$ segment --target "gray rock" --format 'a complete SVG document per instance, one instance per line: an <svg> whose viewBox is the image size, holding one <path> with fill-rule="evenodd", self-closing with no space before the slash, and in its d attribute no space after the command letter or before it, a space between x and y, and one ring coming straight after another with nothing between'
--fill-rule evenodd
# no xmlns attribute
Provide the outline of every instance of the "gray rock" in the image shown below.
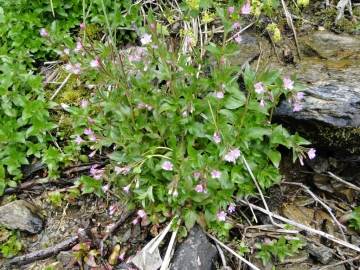
<svg viewBox="0 0 360 270"><path fill-rule="evenodd" d="M218 252L215 246L210 243L207 238L201 227L196 224L190 231L188 236L177 246L175 252L170 270L215 270L216 268L214 263L218 258Z"/></svg>
<svg viewBox="0 0 360 270"><path fill-rule="evenodd" d="M360 100L360 60L358 56L360 51L360 38L343 35L337 35L324 31L320 31L300 38L303 58L295 68L291 66L283 67L283 64L273 64L271 69L283 69L282 77L290 77L296 74L298 82L308 87L305 93L305 99L301 101L304 109L299 112L292 112L293 104L285 100L281 101L276 109L274 121L283 124L292 133L297 132L311 142L317 148L322 148L337 151L360 153L360 132L358 128L360 124L360 112L359 108Z"/></svg>
<svg viewBox="0 0 360 270"><path fill-rule="evenodd" d="M307 159L305 160L307 165L308 165L317 173L322 173L326 172L329 168L329 164L328 159L319 155L318 155L313 159Z"/></svg>
<svg viewBox="0 0 360 270"><path fill-rule="evenodd" d="M45 221L43 217L40 213L40 209L33 205L25 201L21 200L17 200L8 204L4 206L0 207L0 224L4 224L7 228L12 229L16 229L26 231L33 234L37 233L42 230L45 224Z"/></svg>
<svg viewBox="0 0 360 270"><path fill-rule="evenodd" d="M332 258L332 250L324 246L319 246L312 243L308 243L305 247L306 250L314 257L320 262L325 265L327 265L330 261Z"/></svg>
<svg viewBox="0 0 360 270"><path fill-rule="evenodd" d="M334 193L335 190L334 189L331 184L331 179L328 177L321 175L314 175L313 178L313 185L319 189L330 193Z"/></svg>

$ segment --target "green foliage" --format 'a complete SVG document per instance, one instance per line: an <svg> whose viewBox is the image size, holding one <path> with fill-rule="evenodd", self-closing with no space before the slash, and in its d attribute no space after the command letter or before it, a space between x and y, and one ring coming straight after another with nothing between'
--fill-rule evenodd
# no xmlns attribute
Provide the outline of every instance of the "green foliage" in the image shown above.
<svg viewBox="0 0 360 270"><path fill-rule="evenodd" d="M276 257L281 261L285 260L285 256L292 256L300 249L306 245L306 242L301 241L301 235L297 235L297 239L290 240L287 244L285 237L283 236L280 237L279 240L271 240L265 237L264 244L258 243L255 244L255 248L261 250L254 257L262 259L263 264L265 267L271 257L271 254Z"/></svg>
<svg viewBox="0 0 360 270"><path fill-rule="evenodd" d="M354 228L358 231L360 231L360 206L359 206L355 208L353 212L349 213L348 213L344 215L339 218L339 222L344 223L348 221L349 225L349 227L353 227Z"/></svg>
<svg viewBox="0 0 360 270"><path fill-rule="evenodd" d="M13 230L12 230L8 232L9 239L4 243L0 245L0 250L4 258L10 258L16 256L22 248L22 244L17 239L18 236L19 238L19 232L17 232Z"/></svg>
<svg viewBox="0 0 360 270"><path fill-rule="evenodd" d="M296 83L296 78L280 78L280 71L266 71L258 75L248 67L243 73L247 94L239 89L236 73L241 72L239 67L232 65L229 59L240 52L240 43L225 43L226 37L233 28L234 22L227 9L216 8L225 26L224 43L219 45L212 43L205 47L210 59L199 59L197 48L183 52L165 42L161 27L157 27L152 11L148 13L149 24L141 41L144 45L120 58L112 52L117 49L110 44L83 39L83 49L87 51L85 58L80 54L69 54L69 72L74 72L76 63L81 63L81 79L94 87L94 94L82 108L64 106L72 115L77 143L91 147L93 151L90 156L107 148L117 149L107 155L113 162L102 169L92 167L93 177L84 176L76 183L84 193L93 193L103 197L102 185L109 182L112 188L126 201L131 201L141 208L142 224L150 222L157 224L162 222L167 218L179 215L188 230L196 223L208 226L222 236L227 236L231 225L224 222L228 205L233 204L233 194L238 199L254 195L255 186L251 175L251 171L263 189L281 181L278 169L281 156L276 147L280 145L293 149L294 158L304 159L306 149L302 146L310 143L296 134L292 135L281 126L271 123L271 112L282 95L297 104L297 93L305 88ZM184 33L182 43L187 42L189 46L193 46L190 33ZM217 64L210 66L211 77L202 76L210 61ZM260 83L263 89L259 91L255 86Z"/></svg>

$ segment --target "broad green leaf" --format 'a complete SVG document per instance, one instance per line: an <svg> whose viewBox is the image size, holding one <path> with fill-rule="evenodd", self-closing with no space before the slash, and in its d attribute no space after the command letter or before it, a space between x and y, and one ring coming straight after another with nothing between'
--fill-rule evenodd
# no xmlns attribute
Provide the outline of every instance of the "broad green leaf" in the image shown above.
<svg viewBox="0 0 360 270"><path fill-rule="evenodd" d="M280 152L274 149L270 149L268 153L268 156L276 168L280 167L279 166L280 160L281 160L281 156Z"/></svg>

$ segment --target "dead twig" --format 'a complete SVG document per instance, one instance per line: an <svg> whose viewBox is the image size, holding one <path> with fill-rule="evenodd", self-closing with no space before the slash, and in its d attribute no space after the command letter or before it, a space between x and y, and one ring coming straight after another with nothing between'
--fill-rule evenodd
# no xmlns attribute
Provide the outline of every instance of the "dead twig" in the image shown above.
<svg viewBox="0 0 360 270"><path fill-rule="evenodd" d="M349 187L358 191L360 191L360 188L342 179L330 172L328 172L328 173L332 178L345 184L349 186Z"/></svg>
<svg viewBox="0 0 360 270"><path fill-rule="evenodd" d="M343 17L345 8L348 3L349 5L349 11L351 7L350 4L350 0L340 0L337 5L336 7L338 11L338 13L336 17L334 23L335 21L335 25L337 25L339 20Z"/></svg>
<svg viewBox="0 0 360 270"><path fill-rule="evenodd" d="M250 205L255 209L264 213L269 214L273 217L289 224L297 227L301 229L306 230L313 233L324 237L332 241L359 252L360 252L360 248L356 246L327 233L308 227L302 224L296 222L292 220L288 219L276 214L270 212L270 213L266 210L253 204L247 202L243 200L239 200L239 202L243 203L245 205Z"/></svg>
<svg viewBox="0 0 360 270"><path fill-rule="evenodd" d="M61 251L68 249L77 243L79 239L79 236L73 236L73 237L62 242L54 246L28 254L14 258L11 260L6 264L3 266L7 265L9 267L12 265L17 265L17 266L26 264L52 256L60 252ZM11 268L7 268L5 269L9 269Z"/></svg>
<svg viewBox="0 0 360 270"><path fill-rule="evenodd" d="M101 241L100 244L100 253L102 258L104 256L103 252L104 244L108 237L122 224L126 221L128 217L129 217L135 213L135 211L128 211L130 212L123 213L120 218L110 230Z"/></svg>
<svg viewBox="0 0 360 270"><path fill-rule="evenodd" d="M284 11L286 17L287 23L292 30L294 35L294 38L298 54L299 60L301 60L300 47L298 43L296 32L295 28L292 21L291 15L285 4L284 0L281 0Z"/></svg>
<svg viewBox="0 0 360 270"><path fill-rule="evenodd" d="M49 101L52 101L60 91L67 82L72 74L70 73L61 84L59 87L51 97Z"/></svg>
<svg viewBox="0 0 360 270"><path fill-rule="evenodd" d="M248 261L246 260L234 251L228 247L216 238L209 234L210 233L205 232L207 236L213 240L217 243L222 247L228 251L233 255L240 260L245 263L253 269L257 270L261 270L260 269Z"/></svg>
<svg viewBox="0 0 360 270"><path fill-rule="evenodd" d="M251 177L255 184L259 192L259 194L261 198L266 210L272 224L276 226L281 227L279 224L275 223L270 214L270 212L264 197L262 193L261 189L255 178L255 177L252 172L252 171L245 158L242 153L241 155L242 159L247 169L251 176ZM252 204L248 204L249 206Z"/></svg>
<svg viewBox="0 0 360 270"><path fill-rule="evenodd" d="M329 268L337 266L343 264L348 263L353 261L358 260L360 259L360 256L357 256L357 257L346 260L344 260L334 264L320 267L314 267L309 270L320 270Z"/></svg>
<svg viewBox="0 0 360 270"><path fill-rule="evenodd" d="M346 240L345 233L344 235L343 228L345 229L347 228L343 225L339 223L339 222L332 212L332 209L327 205L312 192L311 192L309 188L300 183L284 182L282 182L283 184L300 186L302 188L317 202L319 202L327 211L331 216L335 222L338 226L342 234L344 240Z"/></svg>

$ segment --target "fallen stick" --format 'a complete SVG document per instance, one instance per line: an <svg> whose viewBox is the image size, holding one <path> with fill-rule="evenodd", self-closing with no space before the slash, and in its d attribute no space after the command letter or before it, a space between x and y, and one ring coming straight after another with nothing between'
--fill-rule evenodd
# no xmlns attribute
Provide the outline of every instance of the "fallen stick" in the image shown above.
<svg viewBox="0 0 360 270"><path fill-rule="evenodd" d="M262 208L247 202L243 200L239 200L239 202L243 203L244 205L248 205L261 212L271 215L275 218L282 221L299 228L316 234L324 237L332 241L347 247L354 250L358 252L360 252L360 248L356 246L338 238L324 232L306 226L281 216L268 211Z"/></svg>
<svg viewBox="0 0 360 270"><path fill-rule="evenodd" d="M22 265L26 264L52 256L60 252L61 251L69 249L71 247L77 243L79 239L79 236L73 236L73 237L58 244L52 247L33 252L32 253L21 256L14 258L6 264L4 266L18 265Z"/></svg>
<svg viewBox="0 0 360 270"><path fill-rule="evenodd" d="M228 251L233 255L243 262L245 263L253 269L257 270L261 270L260 269L248 261L246 260L234 251L228 247L216 238L209 234L210 233L205 232L207 236L213 240L217 243L222 247Z"/></svg>

